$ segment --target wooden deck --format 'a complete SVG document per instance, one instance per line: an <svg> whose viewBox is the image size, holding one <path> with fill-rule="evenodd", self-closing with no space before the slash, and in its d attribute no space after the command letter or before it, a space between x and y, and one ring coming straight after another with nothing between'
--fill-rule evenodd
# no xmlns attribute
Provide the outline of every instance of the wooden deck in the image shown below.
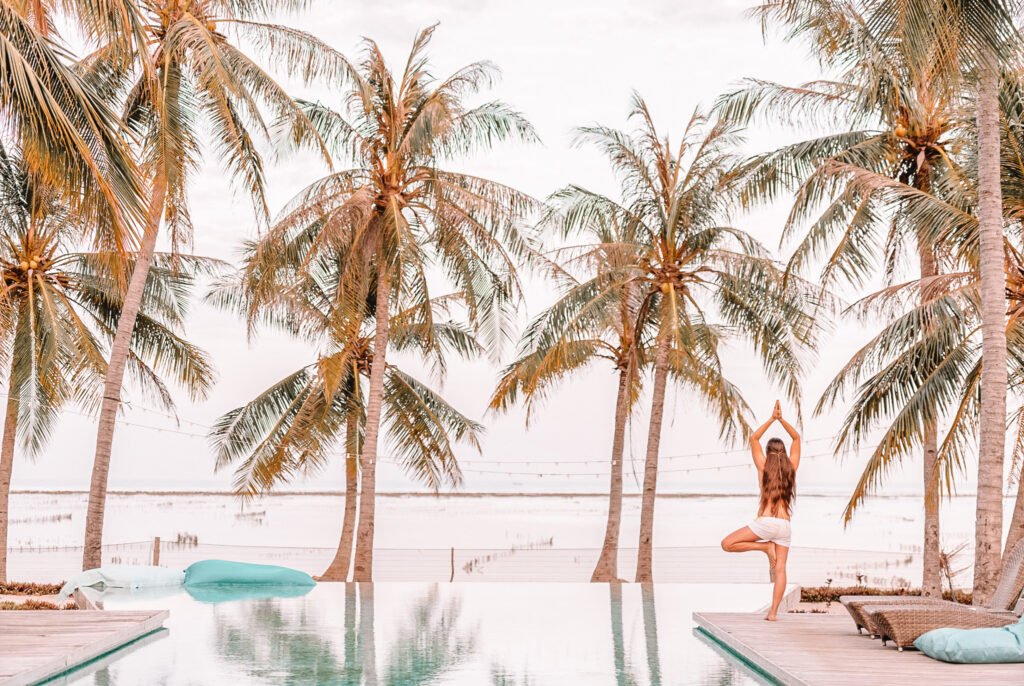
<svg viewBox="0 0 1024 686"><path fill-rule="evenodd" d="M161 628L168 615L168 611L137 611L115 612L84 610L63 611L1 611L0 617L0 686L21 686L36 683L106 654L126 644Z"/></svg>
<svg viewBox="0 0 1024 686"><path fill-rule="evenodd" d="M914 650L899 652L892 646L883 648L879 641L857 633L850 618L845 615L792 614L780 615L777 625L767 625L762 614L732 613L694 613L693 618L699 628L734 654L733 661L747 674L764 683L776 682L790 686L880 686L886 684L925 684L929 686L961 686L968 684L1024 684L1024 664L993 665L968 665L948 664L933 660ZM736 659L736 655L752 665L753 669Z"/></svg>

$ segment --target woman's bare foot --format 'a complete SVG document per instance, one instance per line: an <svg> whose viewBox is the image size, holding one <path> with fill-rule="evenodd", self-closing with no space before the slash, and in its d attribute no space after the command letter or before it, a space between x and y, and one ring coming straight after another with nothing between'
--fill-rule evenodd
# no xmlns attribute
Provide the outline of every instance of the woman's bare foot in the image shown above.
<svg viewBox="0 0 1024 686"><path fill-rule="evenodd" d="M767 621L773 621L771 622L777 621L777 614L775 613L769 613L764 619Z"/></svg>

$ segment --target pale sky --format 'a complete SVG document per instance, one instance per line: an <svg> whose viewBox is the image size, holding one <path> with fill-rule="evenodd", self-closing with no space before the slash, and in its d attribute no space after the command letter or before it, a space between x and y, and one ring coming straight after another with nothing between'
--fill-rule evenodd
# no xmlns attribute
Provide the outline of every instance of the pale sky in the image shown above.
<svg viewBox="0 0 1024 686"><path fill-rule="evenodd" d="M604 160L594 152L570 147L573 127L597 122L624 128L633 89L645 96L661 130L677 136L696 107L710 106L716 96L747 76L796 84L821 74L800 45L785 44L776 36L763 40L757 22L744 15L751 0L704 2L578 0L501 2L473 0L375 2L322 0L307 12L284 21L313 33L355 59L362 36L373 37L398 69L417 29L440 21L430 52L435 73L442 76L471 61L489 59L501 69L502 79L485 97L502 99L524 113L540 133L542 145L503 144L492 153L452 165L513 185L540 198L569 182L613 194L617 187ZM231 473L214 473L211 449L200 435L222 413L248 401L276 380L316 358L313 350L278 333L266 332L250 344L242 323L233 316L197 302L189 321L188 337L211 353L220 381L207 401L194 404L178 393L181 424L148 412L130 411L123 421L173 430L180 433L123 425L115 438L110 487L156 489L221 489L230 485ZM595 365L558 391L526 429L521 412L498 417L483 413L499 369L488 362L453 364L442 388L451 404L487 425L482 456L460 449L468 490L559 491L603 491L607 477L512 476L498 472L606 472L603 461L574 466L525 464L526 460L607 461L616 383L611 368ZM860 469L857 455L838 467L829 450L841 413L815 419L809 416L823 386L869 333L855 324L845 324L829 337L805 384L805 462L801 474L803 492L847 493ZM240 241L258 233L248 202L235 196L215 159L209 159L191 192L196 253L233 261ZM14 488L88 488L95 436L93 420L67 413L45 455L16 464ZM667 460L658 486L662 492L745 491L756 489L751 468L709 469L749 462L748 454L742 452ZM670 393L662 445L664 457L742 448L723 444L691 395ZM275 212L301 188L326 173L323 165L308 155L266 160L270 204ZM775 395L748 350L734 345L722 353L729 373L760 417L768 415ZM777 246L786 204L775 207L732 219L785 258L789 246ZM650 398L645 398L631 424L633 464L626 490L638 491ZM748 132L749 152L768 149L806 133L759 125ZM524 316L533 317L552 301L553 293L545 283L530 281ZM418 488L393 467L382 465L377 484L381 490L409 490ZM335 489L343 482L339 463L320 476L295 484L296 489ZM919 469L910 464L888 492L914 491ZM296 86L296 94L340 107L338 93ZM124 397L139 397L129 388Z"/></svg>

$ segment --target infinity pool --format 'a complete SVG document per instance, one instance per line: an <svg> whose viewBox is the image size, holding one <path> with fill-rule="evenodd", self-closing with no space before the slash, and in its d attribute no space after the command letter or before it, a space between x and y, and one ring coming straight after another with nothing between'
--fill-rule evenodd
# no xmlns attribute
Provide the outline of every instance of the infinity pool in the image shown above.
<svg viewBox="0 0 1024 686"><path fill-rule="evenodd" d="M728 661L693 632L692 611L754 611L767 601L768 585L669 584L645 588L635 585L509 583L441 584L323 584L300 597L243 597L227 592L196 598L179 591L171 595L109 593L102 598L106 609L169 608L167 628L49 683L112 685L161 684L169 686L201 684L342 684L350 686L475 685L497 686L636 685L738 685L762 683L741 666Z"/></svg>

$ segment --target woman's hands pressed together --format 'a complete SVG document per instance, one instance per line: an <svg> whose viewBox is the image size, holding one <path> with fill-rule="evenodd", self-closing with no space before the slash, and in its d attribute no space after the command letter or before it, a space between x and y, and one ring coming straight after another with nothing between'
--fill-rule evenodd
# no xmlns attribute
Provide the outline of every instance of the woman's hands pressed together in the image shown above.
<svg viewBox="0 0 1024 686"><path fill-rule="evenodd" d="M750 436L750 445L753 459L759 471L763 469L765 461L765 457L760 441L771 425L777 422L782 426L792 440L789 452L789 457L794 469L798 467L800 461L801 445L799 433L783 416L780 400L776 400L771 413L770 419L755 430Z"/></svg>

